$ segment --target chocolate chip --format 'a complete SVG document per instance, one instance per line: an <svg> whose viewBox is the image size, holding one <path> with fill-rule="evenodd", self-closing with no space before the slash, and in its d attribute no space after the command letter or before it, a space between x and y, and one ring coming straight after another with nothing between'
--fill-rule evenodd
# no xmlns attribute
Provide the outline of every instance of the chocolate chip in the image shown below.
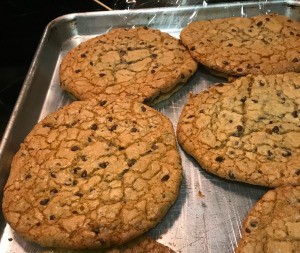
<svg viewBox="0 0 300 253"><path fill-rule="evenodd" d="M235 128L239 131L243 131L243 127L240 125L239 125Z"/></svg>
<svg viewBox="0 0 300 253"><path fill-rule="evenodd" d="M226 45L229 47L232 47L233 45L234 44L230 43Z"/></svg>
<svg viewBox="0 0 300 253"><path fill-rule="evenodd" d="M298 112L296 111L294 111L291 113L294 118L297 118L298 116Z"/></svg>
<svg viewBox="0 0 300 253"><path fill-rule="evenodd" d="M99 76L102 77L106 76L106 74L104 73L100 73Z"/></svg>
<svg viewBox="0 0 300 253"><path fill-rule="evenodd" d="M194 118L196 116L192 115L190 115L186 118L191 119L189 118Z"/></svg>
<svg viewBox="0 0 300 253"><path fill-rule="evenodd" d="M189 49L192 51L194 51L196 49L195 46L193 46Z"/></svg>
<svg viewBox="0 0 300 253"><path fill-rule="evenodd" d="M88 137L88 142L92 142L92 141L91 137Z"/></svg>
<svg viewBox="0 0 300 253"><path fill-rule="evenodd" d="M75 210L71 212L74 214L78 214L78 211Z"/></svg>
<svg viewBox="0 0 300 253"><path fill-rule="evenodd" d="M75 186L78 184L78 180L73 180L72 185Z"/></svg>
<svg viewBox="0 0 300 253"><path fill-rule="evenodd" d="M262 86L266 85L265 84L263 81L259 81L259 85Z"/></svg>
<svg viewBox="0 0 300 253"><path fill-rule="evenodd" d="M73 169L73 173L77 174L78 171L82 169L80 167L76 167Z"/></svg>
<svg viewBox="0 0 300 253"><path fill-rule="evenodd" d="M92 67L94 65L92 61L89 62L89 63Z"/></svg>
<svg viewBox="0 0 300 253"><path fill-rule="evenodd" d="M138 129L134 127L133 128L132 127L130 131L133 132L138 132Z"/></svg>
<svg viewBox="0 0 300 253"><path fill-rule="evenodd" d="M26 180L31 178L32 176L29 174L25 176L25 178Z"/></svg>
<svg viewBox="0 0 300 253"><path fill-rule="evenodd" d="M117 125L113 125L108 129L111 131L113 131L117 129Z"/></svg>
<svg viewBox="0 0 300 253"><path fill-rule="evenodd" d="M219 87L223 87L225 85L222 83L217 83L216 86Z"/></svg>
<svg viewBox="0 0 300 253"><path fill-rule="evenodd" d="M248 99L245 97L243 97L243 99L242 97L240 101L243 103L246 103L244 102Z"/></svg>
<svg viewBox="0 0 300 253"><path fill-rule="evenodd" d="M250 221L250 226L252 227L256 227L258 224L258 222L254 220Z"/></svg>
<svg viewBox="0 0 300 253"><path fill-rule="evenodd" d="M52 178L56 178L56 174L51 172L50 175Z"/></svg>
<svg viewBox="0 0 300 253"><path fill-rule="evenodd" d="M97 124L92 124L91 127L92 130L97 130L98 128Z"/></svg>
<svg viewBox="0 0 300 253"><path fill-rule="evenodd" d="M253 30L252 29L248 29L248 32L252 32Z"/></svg>
<svg viewBox="0 0 300 253"><path fill-rule="evenodd" d="M87 176L87 171L85 170L83 170L81 174L82 179L83 178L86 178Z"/></svg>
<svg viewBox="0 0 300 253"><path fill-rule="evenodd" d="M130 167L131 167L136 163L136 159L131 159L127 161L127 165Z"/></svg>
<svg viewBox="0 0 300 253"><path fill-rule="evenodd" d="M162 177L161 180L162 182L167 181L169 180L170 176L168 175L166 175Z"/></svg>
<svg viewBox="0 0 300 253"><path fill-rule="evenodd" d="M81 155L80 157L82 161L87 161L87 159L86 155Z"/></svg>
<svg viewBox="0 0 300 253"><path fill-rule="evenodd" d="M50 215L49 219L52 220L54 220L55 219L55 215Z"/></svg>
<svg viewBox="0 0 300 253"><path fill-rule="evenodd" d="M226 61L221 62L224 64L222 65L229 65L229 63L230 62Z"/></svg>
<svg viewBox="0 0 300 253"><path fill-rule="evenodd" d="M75 70L75 73L80 73L81 71L82 70L79 69Z"/></svg>
<svg viewBox="0 0 300 253"><path fill-rule="evenodd" d="M278 126L274 126L272 129L272 132L275 133L279 133L279 129L280 130Z"/></svg>
<svg viewBox="0 0 300 253"><path fill-rule="evenodd" d="M298 62L298 60L299 59L295 58L291 61L294 62Z"/></svg>
<svg viewBox="0 0 300 253"><path fill-rule="evenodd" d="M217 156L215 159L215 161L219 162L220 163L224 161L225 159L225 158L221 156Z"/></svg>
<svg viewBox="0 0 300 253"><path fill-rule="evenodd" d="M270 158L273 154L269 149L267 152L267 154Z"/></svg>
<svg viewBox="0 0 300 253"><path fill-rule="evenodd" d="M80 192L76 192L75 195L75 196L82 197L83 195L84 194Z"/></svg>
<svg viewBox="0 0 300 253"><path fill-rule="evenodd" d="M285 150L284 154L283 152L282 155L284 157L288 157L292 155L292 154L289 150Z"/></svg>
<svg viewBox="0 0 300 253"><path fill-rule="evenodd" d="M229 171L228 175L230 179L235 179L235 176L233 172L231 171Z"/></svg>
<svg viewBox="0 0 300 253"><path fill-rule="evenodd" d="M142 106L141 107L142 112L145 112L146 111L146 107Z"/></svg>
<svg viewBox="0 0 300 253"><path fill-rule="evenodd" d="M86 54L82 53L84 54L81 54L81 58L86 58Z"/></svg>
<svg viewBox="0 0 300 253"><path fill-rule="evenodd" d="M239 72L242 72L244 70L241 68L237 68L238 73Z"/></svg>
<svg viewBox="0 0 300 253"><path fill-rule="evenodd" d="M105 168L107 167L109 163L107 162L103 162L99 164L100 167L104 169Z"/></svg>
<svg viewBox="0 0 300 253"><path fill-rule="evenodd" d="M151 54L151 58L156 59L157 58L157 54Z"/></svg>
<svg viewBox="0 0 300 253"><path fill-rule="evenodd" d="M253 68L252 67L252 65L248 63L246 67L247 67L247 69Z"/></svg>
<svg viewBox="0 0 300 253"><path fill-rule="evenodd" d="M145 98L143 102L143 103L147 104L151 102L151 98L149 97L147 98Z"/></svg>
<svg viewBox="0 0 300 253"><path fill-rule="evenodd" d="M254 103L258 103L258 100L254 99L252 99L253 104Z"/></svg>
<svg viewBox="0 0 300 253"><path fill-rule="evenodd" d="M153 74L156 72L153 68L151 71L152 75Z"/></svg>
<svg viewBox="0 0 300 253"><path fill-rule="evenodd" d="M125 147L119 147L119 151L125 150Z"/></svg>
<svg viewBox="0 0 300 253"><path fill-rule="evenodd" d="M238 30L234 29L231 29L232 32L236 32Z"/></svg>
<svg viewBox="0 0 300 253"><path fill-rule="evenodd" d="M151 147L152 150L157 150L158 148L159 147L155 144L154 143Z"/></svg>
<svg viewBox="0 0 300 253"><path fill-rule="evenodd" d="M80 148L77 146L72 146L71 149L71 151L76 151Z"/></svg>
<svg viewBox="0 0 300 253"><path fill-rule="evenodd" d="M8 241L12 241L14 239L12 238L8 238Z"/></svg>
<svg viewBox="0 0 300 253"><path fill-rule="evenodd" d="M45 123L44 125L43 123L43 127L45 127L52 128L53 126L53 125L49 123Z"/></svg>
<svg viewBox="0 0 300 253"><path fill-rule="evenodd" d="M98 227L94 227L90 230L93 232L97 235L100 233L100 229Z"/></svg>
<svg viewBox="0 0 300 253"><path fill-rule="evenodd" d="M247 233L251 233L251 230L248 228L246 228L245 231Z"/></svg>
<svg viewBox="0 0 300 253"><path fill-rule="evenodd" d="M259 21L256 25L260 27L261 25L262 27L263 22L261 21Z"/></svg>
<svg viewBox="0 0 300 253"><path fill-rule="evenodd" d="M40 205L45 205L49 202L49 198L45 199L44 199L40 201Z"/></svg>
<svg viewBox="0 0 300 253"><path fill-rule="evenodd" d="M270 21L270 18L266 17L268 18L265 18L266 21Z"/></svg>
<svg viewBox="0 0 300 253"><path fill-rule="evenodd" d="M300 175L300 169L296 170L295 174L298 176Z"/></svg>
<svg viewBox="0 0 300 253"><path fill-rule="evenodd" d="M294 34L291 30L290 35L294 35Z"/></svg>
<svg viewBox="0 0 300 253"><path fill-rule="evenodd" d="M204 113L204 110L202 109L198 112L200 113Z"/></svg>
<svg viewBox="0 0 300 253"><path fill-rule="evenodd" d="M103 106L108 102L105 100L101 101L103 100L99 101L99 105L102 106Z"/></svg>
<svg viewBox="0 0 300 253"><path fill-rule="evenodd" d="M292 22L292 20L290 19L288 19L287 22Z"/></svg>
<svg viewBox="0 0 300 253"><path fill-rule="evenodd" d="M148 30L149 28L145 26L144 25L143 29Z"/></svg>
<svg viewBox="0 0 300 253"><path fill-rule="evenodd" d="M58 190L56 188L52 188L50 191L50 193L54 193L52 194L58 193Z"/></svg>
<svg viewBox="0 0 300 253"><path fill-rule="evenodd" d="M182 80L183 78L184 80L185 76L182 72L181 77Z"/></svg>

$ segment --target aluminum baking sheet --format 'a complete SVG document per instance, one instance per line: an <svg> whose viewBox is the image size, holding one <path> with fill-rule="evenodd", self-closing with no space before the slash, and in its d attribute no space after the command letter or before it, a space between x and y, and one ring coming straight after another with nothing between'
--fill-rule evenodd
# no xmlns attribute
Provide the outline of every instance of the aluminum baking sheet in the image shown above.
<svg viewBox="0 0 300 253"><path fill-rule="evenodd" d="M58 72L60 63L66 52L80 43L94 36L105 33L115 27L123 27L146 26L159 29L178 38L181 30L190 22L194 20L236 16L250 16L267 13L278 13L300 21L300 3L296 1L267 1L265 2L256 2L236 3L201 6L184 6L168 8L163 8L72 14L60 17L49 23L45 30L36 53L0 146L0 181L1 193L8 176L11 161L20 144L35 124L49 113L72 101L68 95L60 89ZM178 252L185 253L232 253L241 235L240 229L242 221L249 210L258 199L266 192L264 188L223 180L202 170L195 160L180 150L184 172L184 177L178 199L161 223L149 232L154 238ZM155 107L172 120L175 129L183 105L186 101L188 92L198 92L217 82L222 82L223 80L210 74L200 67L187 85L169 99ZM1 233L0 248L0 253L45 252L61 252L57 250L45 249L26 241L16 234L5 222L1 213L0 222L0 229Z"/></svg>

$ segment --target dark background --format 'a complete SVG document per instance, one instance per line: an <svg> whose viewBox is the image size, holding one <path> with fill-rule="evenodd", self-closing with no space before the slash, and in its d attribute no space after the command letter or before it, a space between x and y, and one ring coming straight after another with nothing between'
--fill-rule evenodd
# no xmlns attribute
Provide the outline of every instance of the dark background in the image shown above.
<svg viewBox="0 0 300 253"><path fill-rule="evenodd" d="M32 0L28 1L20 0L1 0L0 3L0 59L0 141L17 98L41 37L46 26L50 21L59 16L70 13L97 11L103 11L107 10L92 0ZM168 0L138 0L136 5L128 5L125 0L103 0L101 1L113 9L144 8L170 6L182 1ZM189 1L183 1L190 4L203 4L203 0L191 0ZM215 3L221 1L215 0L207 0L206 3Z"/></svg>

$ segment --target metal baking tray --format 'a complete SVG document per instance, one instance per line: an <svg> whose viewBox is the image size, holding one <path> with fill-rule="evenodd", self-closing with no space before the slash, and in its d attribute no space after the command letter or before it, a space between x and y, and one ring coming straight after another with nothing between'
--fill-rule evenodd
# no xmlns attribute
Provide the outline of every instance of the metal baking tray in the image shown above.
<svg viewBox="0 0 300 253"><path fill-rule="evenodd" d="M58 18L50 22L44 32L4 135L0 147L0 179L1 195L9 173L11 161L20 144L35 124L51 112L73 101L68 95L60 89L58 72L60 63L66 52L80 43L92 37L106 32L115 27L123 27L146 26L159 29L178 38L181 29L194 20L236 16L250 16L267 13L278 13L300 21L300 1L260 1L252 2L194 6L183 6L167 8L162 8L69 14ZM195 160L180 149L184 173L184 177L178 199L161 223L149 232L154 238L178 252L185 253L228 253L233 252L241 234L240 230L242 221L253 204L265 193L267 189L241 183L237 183L221 179L202 170ZM198 92L215 83L225 81L217 77L215 77L199 66L198 71L183 88L166 101L154 107L172 120L175 130L182 107L186 101L188 92ZM0 221L0 230L1 234L0 247L0 253L45 252L59 252L54 250L44 249L35 244L26 241L16 234L5 221L1 212Z"/></svg>

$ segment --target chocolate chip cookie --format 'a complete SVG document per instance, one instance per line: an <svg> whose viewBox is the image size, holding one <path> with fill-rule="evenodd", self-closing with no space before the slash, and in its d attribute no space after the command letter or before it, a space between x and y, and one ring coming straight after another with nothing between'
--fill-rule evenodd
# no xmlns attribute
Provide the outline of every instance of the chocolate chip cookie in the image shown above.
<svg viewBox="0 0 300 253"><path fill-rule="evenodd" d="M300 185L300 72L264 76L260 75L256 76L249 75L238 79L232 83L224 84L217 84L198 94L191 95L181 114L177 128L177 134L178 140L184 150L195 158L205 170L227 179L240 181L252 184L273 187L284 185Z"/></svg>
<svg viewBox="0 0 300 253"><path fill-rule="evenodd" d="M139 102L105 95L92 100L74 102L51 114L35 126L25 139L12 161L10 176L4 190L3 213L7 221L13 229L25 238L44 246L79 249L108 247L125 243L152 228L163 218L177 197L182 175L181 161L177 148L172 123L159 112Z"/></svg>
<svg viewBox="0 0 300 253"><path fill-rule="evenodd" d="M249 74L265 74L265 75L289 72L300 72L300 23L283 16L274 14L251 17L237 17L209 20L202 20L193 22L183 29L180 35L183 44L187 46L192 56L199 62L215 71L221 72L229 76L243 76Z"/></svg>
<svg viewBox="0 0 300 253"><path fill-rule="evenodd" d="M275 252L280 253L295 252L293 253L299 252L300 246L300 228L299 224L300 210L300 187L283 186L272 190L268 191L257 203L248 214L242 226L242 237L235 252L238 253L259 253L263 252L268 253Z"/></svg>
<svg viewBox="0 0 300 253"><path fill-rule="evenodd" d="M197 64L193 59L187 49L183 46L179 40L169 35L158 30L145 27L140 27L129 29L115 29L105 34L98 36L80 44L80 45L70 51L64 58L60 67L60 75L61 87L80 100L85 100L91 98L97 98L100 94L117 95L123 97L128 97L144 103L153 105L169 97L185 83L197 69Z"/></svg>

